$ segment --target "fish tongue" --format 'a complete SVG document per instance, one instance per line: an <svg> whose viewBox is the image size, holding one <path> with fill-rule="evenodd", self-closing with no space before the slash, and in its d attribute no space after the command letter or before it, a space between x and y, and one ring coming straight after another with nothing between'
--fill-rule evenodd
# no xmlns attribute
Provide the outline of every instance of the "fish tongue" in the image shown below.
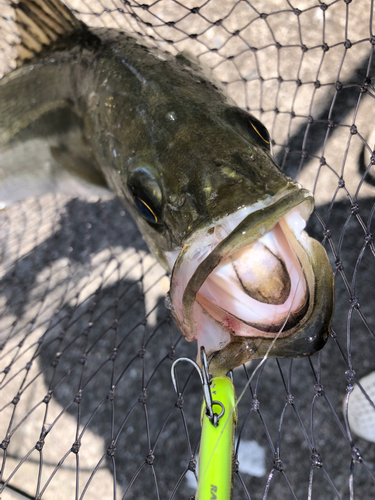
<svg viewBox="0 0 375 500"><path fill-rule="evenodd" d="M284 262L280 256L267 246L265 241L258 241L258 242L235 253L231 258L231 265L236 276L244 292L254 299L260 302L270 304L281 304L285 302L289 295L291 287L291 281Z"/></svg>

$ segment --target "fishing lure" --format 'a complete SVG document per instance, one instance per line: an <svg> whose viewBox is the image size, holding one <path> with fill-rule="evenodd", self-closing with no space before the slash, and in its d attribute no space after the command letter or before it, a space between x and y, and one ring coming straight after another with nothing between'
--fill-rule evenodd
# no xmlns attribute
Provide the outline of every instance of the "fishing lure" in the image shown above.
<svg viewBox="0 0 375 500"><path fill-rule="evenodd" d="M235 390L231 379L224 375L215 376L209 381L208 363L204 348L201 348L200 356L202 369L189 358L180 358L174 362L171 368L172 379L176 392L180 396L177 386L175 371L176 365L182 361L188 361L195 367L200 376L204 395L201 413L201 422L202 430L200 444L198 466L198 485L195 500L213 499L218 500L230 500L232 496L234 456L234 443L237 420L237 412Z"/></svg>

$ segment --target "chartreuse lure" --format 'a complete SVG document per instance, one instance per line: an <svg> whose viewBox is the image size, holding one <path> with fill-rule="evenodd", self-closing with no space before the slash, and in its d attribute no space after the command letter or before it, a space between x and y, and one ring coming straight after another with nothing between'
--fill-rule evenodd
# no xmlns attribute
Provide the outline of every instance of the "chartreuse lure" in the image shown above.
<svg viewBox="0 0 375 500"><path fill-rule="evenodd" d="M232 381L227 376L221 375L212 379L210 384L212 397L214 398L212 409L216 418L212 421L207 413L206 401L202 406L201 420L202 430L199 457L198 487L197 489L196 500L206 500L210 499L225 500L231 499L232 495L234 447L234 437L237 419L235 390Z"/></svg>
<svg viewBox="0 0 375 500"><path fill-rule="evenodd" d="M175 365L181 361L189 361L197 370L201 379L204 397L201 414L201 422L202 428L199 457L198 484L195 500L230 500L232 496L234 452L234 440L237 418L236 398L234 386L230 378L224 375L219 375L209 380L208 364L204 348L201 348L201 360L202 370L195 362L188 358L180 358L173 363L171 372L175 389L179 396L175 374Z"/></svg>

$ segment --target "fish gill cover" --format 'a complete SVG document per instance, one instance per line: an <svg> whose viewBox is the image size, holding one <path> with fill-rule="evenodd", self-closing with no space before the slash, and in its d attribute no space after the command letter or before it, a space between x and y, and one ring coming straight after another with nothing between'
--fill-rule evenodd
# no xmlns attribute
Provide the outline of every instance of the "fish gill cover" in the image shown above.
<svg viewBox="0 0 375 500"><path fill-rule="evenodd" d="M221 82L235 102L258 117L270 131L274 156L282 169L315 194L316 211L308 223L308 233L324 243L336 276L336 310L331 335L323 351L309 359L267 359L248 387L247 383L259 361L235 370L234 381L240 399L233 498L307 498L337 499L371 498L374 494L375 449L370 436L357 437L348 420L348 405L360 389L359 380L374 370L374 251L373 238L375 138L374 129L373 1L225 1L85 2L66 2L77 17L89 26L118 28L145 38L148 42L174 54L188 50ZM19 203L1 211L1 375L0 432L2 497L7 498L16 491L24 498L189 498L194 492L201 395L200 382L187 366L178 369L179 383L184 389L183 399L176 400L169 373L172 361L181 356L195 357L195 347L185 341L171 321L165 298L169 283L165 272L151 257L129 214L117 200L86 200L59 195L48 195ZM15 68L17 33L11 2L0 0L0 65L4 75ZM369 421L374 410L366 398L354 416ZM258 457L254 465L248 454ZM372 391L363 389L369 400Z"/></svg>

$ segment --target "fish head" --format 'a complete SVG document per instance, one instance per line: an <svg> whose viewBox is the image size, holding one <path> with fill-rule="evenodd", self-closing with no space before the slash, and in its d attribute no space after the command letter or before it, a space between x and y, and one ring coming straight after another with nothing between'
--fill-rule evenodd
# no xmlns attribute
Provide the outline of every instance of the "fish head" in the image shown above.
<svg viewBox="0 0 375 500"><path fill-rule="evenodd" d="M143 220L140 227L150 247L171 273L170 298L172 313L179 328L188 341L198 340L198 353L202 345L211 358L210 371L215 374L230 370L247 361L267 355L280 357L309 355L323 347L328 337L333 309L333 275L328 258L322 246L304 232L304 227L314 208L314 199L311 193L283 174L273 160L268 132L256 118L235 106L225 106L213 117L201 113L198 124L190 121L188 116L168 134L165 130L160 135L154 130L154 157L149 162L136 160L130 167L127 178L128 192ZM184 109L175 115L184 115Z"/></svg>
<svg viewBox="0 0 375 500"><path fill-rule="evenodd" d="M166 258L161 255L182 248L189 237L200 227L212 227L218 220L241 209L262 202L267 203L294 183L282 173L272 158L270 140L267 130L256 118L239 108L218 103L214 113L211 106L201 105L199 109L191 109L191 102L163 102L161 97L157 99L157 103L152 106L150 96L148 105L133 119L146 122L146 126L137 126L143 133L133 156L124 151L123 156L129 156L120 184L127 187L123 193L132 206L132 212L154 253L156 248L159 259L171 270L173 264L170 257Z"/></svg>

